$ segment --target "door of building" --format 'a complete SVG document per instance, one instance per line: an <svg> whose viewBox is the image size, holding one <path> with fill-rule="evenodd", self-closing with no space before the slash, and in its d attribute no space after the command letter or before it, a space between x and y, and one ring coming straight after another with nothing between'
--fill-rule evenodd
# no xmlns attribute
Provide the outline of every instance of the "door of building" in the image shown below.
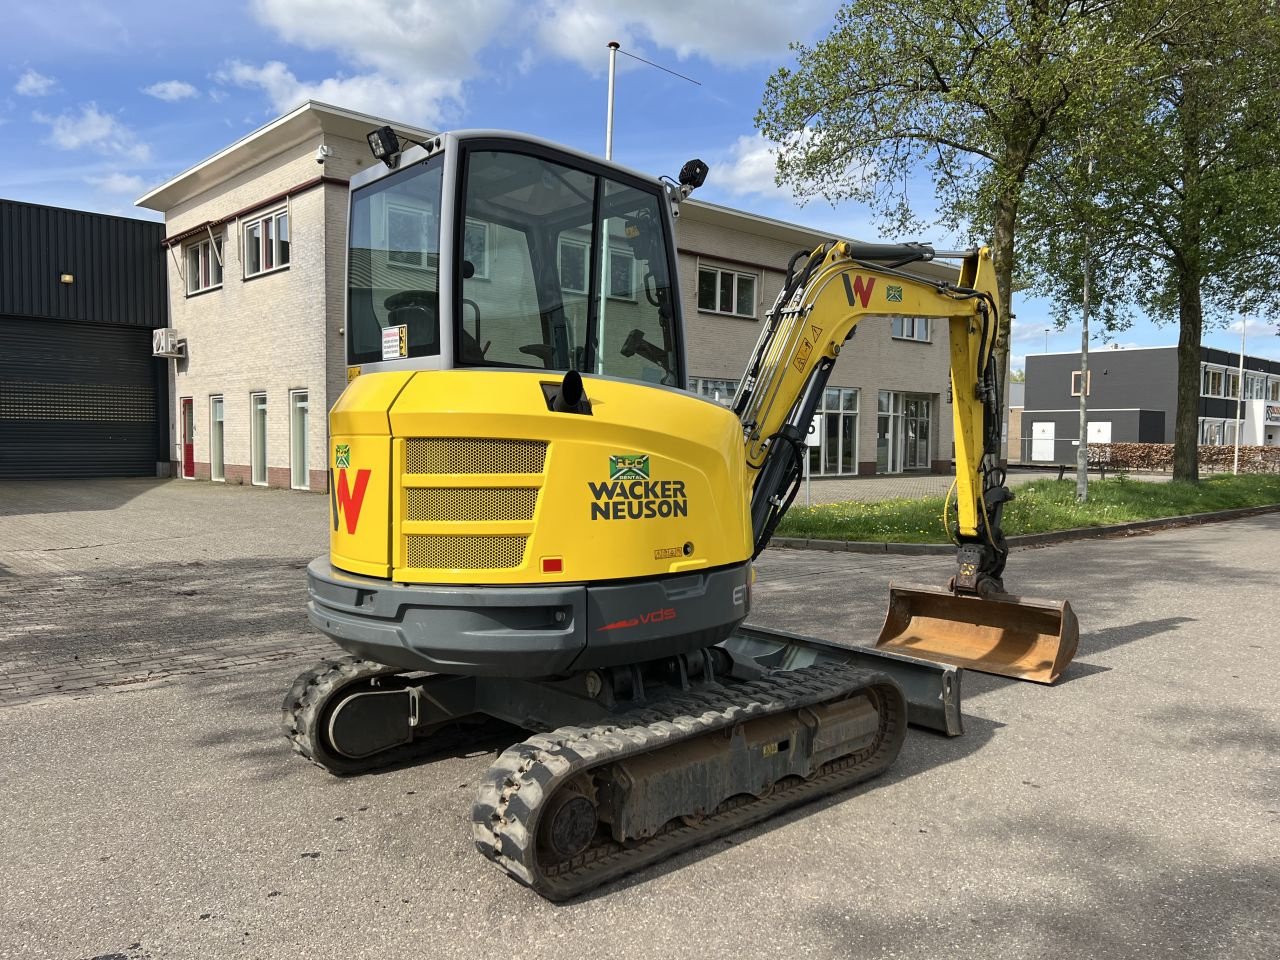
<svg viewBox="0 0 1280 960"><path fill-rule="evenodd" d="M902 468L905 470L930 468L931 401L926 397L906 395L904 404Z"/></svg>
<svg viewBox="0 0 1280 960"><path fill-rule="evenodd" d="M182 478L194 478L195 473L194 468L194 421L193 398L186 397L181 399L181 414Z"/></svg>
<svg viewBox="0 0 1280 960"><path fill-rule="evenodd" d="M1055 431L1055 425L1053 421L1047 422L1033 422L1031 440L1031 457L1032 461L1050 462L1054 461Z"/></svg>
<svg viewBox="0 0 1280 960"><path fill-rule="evenodd" d="M158 416L158 397L164 386L157 380L164 368L152 357L151 330L146 328L23 317L0 317L0 474L0 478L69 478L156 475L157 462L170 457L168 416Z"/></svg>
<svg viewBox="0 0 1280 960"><path fill-rule="evenodd" d="M931 466L930 457L932 402L929 396L886 391L880 391L878 400L877 441L877 473L900 473L906 470L927 469Z"/></svg>

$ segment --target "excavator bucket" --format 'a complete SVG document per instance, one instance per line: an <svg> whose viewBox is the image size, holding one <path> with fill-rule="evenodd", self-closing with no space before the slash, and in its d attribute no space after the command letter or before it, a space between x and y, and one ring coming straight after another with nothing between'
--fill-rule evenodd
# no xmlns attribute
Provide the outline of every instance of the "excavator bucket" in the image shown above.
<svg viewBox="0 0 1280 960"><path fill-rule="evenodd" d="M1067 601L1046 601L999 593L983 598L954 594L948 590L925 586L891 584L888 612L876 646L922 658L983 672L1048 684L1052 684L1071 661L1077 649L1079 633L1078 620Z"/></svg>

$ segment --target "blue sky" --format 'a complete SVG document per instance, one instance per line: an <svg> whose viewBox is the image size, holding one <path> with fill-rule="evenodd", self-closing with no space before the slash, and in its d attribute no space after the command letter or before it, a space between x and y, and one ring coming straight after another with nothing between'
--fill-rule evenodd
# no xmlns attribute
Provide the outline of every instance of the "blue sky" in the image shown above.
<svg viewBox="0 0 1280 960"><path fill-rule="evenodd" d="M772 157L752 125L768 75L790 59L788 43L813 41L831 26L836 0L423 0L229 0L216 4L10 0L0 38L0 197L133 216L152 216L132 204L142 193L309 98L434 128L489 127L522 130L592 152L603 152L608 41L699 81L698 86L620 55L615 108L614 160L648 172L674 174L689 157L699 156L712 166L703 199L859 239L883 238L868 211L858 204L798 203L772 183ZM1015 302L1013 365L1045 347L1048 304L1020 296ZM1118 338L1123 345L1172 344L1177 330L1142 322ZM1250 320L1248 352L1280 359L1276 327ZM1049 332L1049 351L1078 350L1080 335L1078 325ZM1209 344L1234 350L1240 341L1239 327L1206 335ZM932 208L930 185L919 180L915 198L923 210ZM955 243L939 232L903 239Z"/></svg>

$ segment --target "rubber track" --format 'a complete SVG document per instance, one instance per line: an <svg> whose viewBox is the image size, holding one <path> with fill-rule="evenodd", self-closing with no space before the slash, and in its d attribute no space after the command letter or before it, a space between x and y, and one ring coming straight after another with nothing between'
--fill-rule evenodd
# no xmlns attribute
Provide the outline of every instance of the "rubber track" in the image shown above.
<svg viewBox="0 0 1280 960"><path fill-rule="evenodd" d="M329 704L347 688L354 684L362 685L376 677L391 677L404 671L358 657L347 656L324 660L297 677L285 697L282 707L282 721L285 733L295 752L331 773L342 776L355 775L414 760L450 746L438 736L425 735L409 743L357 760L331 751L320 732Z"/></svg>
<svg viewBox="0 0 1280 960"><path fill-rule="evenodd" d="M885 675L840 664L771 673L762 679L728 687L708 686L590 728L567 727L532 737L506 750L491 766L478 787L472 813L474 839L480 851L506 872L550 900L566 900L608 881L797 805L860 782L887 769L896 757L906 731L906 702L897 684ZM881 715L880 736L869 748L824 765L811 779L780 783L764 798L733 797L695 824L672 821L654 837L624 845L600 839L575 859L550 866L539 863L536 843L540 814L559 787L583 771L757 718L843 698L868 689Z"/></svg>

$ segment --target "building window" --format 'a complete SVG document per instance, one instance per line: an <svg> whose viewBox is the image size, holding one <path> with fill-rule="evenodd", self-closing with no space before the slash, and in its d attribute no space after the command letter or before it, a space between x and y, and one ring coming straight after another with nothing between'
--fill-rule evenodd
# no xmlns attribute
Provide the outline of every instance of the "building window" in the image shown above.
<svg viewBox="0 0 1280 960"><path fill-rule="evenodd" d="M632 301L636 300L634 279L635 269L635 260L631 254L610 248L608 260L608 296L613 299Z"/></svg>
<svg viewBox="0 0 1280 960"><path fill-rule="evenodd" d="M892 337L898 339L908 339L926 342L930 342L930 332L929 319L922 317L893 317L891 323Z"/></svg>
<svg viewBox="0 0 1280 960"><path fill-rule="evenodd" d="M1246 377L1246 386L1245 399L1264 399L1266 385L1264 376L1249 374Z"/></svg>
<svg viewBox="0 0 1280 960"><path fill-rule="evenodd" d="M1224 429L1224 421L1219 421L1201 420L1201 430L1200 443L1204 445L1219 445L1223 443Z"/></svg>
<svg viewBox="0 0 1280 960"><path fill-rule="evenodd" d="M290 451L291 485L293 489L309 489L308 436L309 411L308 394L306 390L295 390L290 392Z"/></svg>
<svg viewBox="0 0 1280 960"><path fill-rule="evenodd" d="M1268 386L1266 398L1271 401L1280 401L1280 379L1273 379L1268 382Z"/></svg>
<svg viewBox="0 0 1280 960"><path fill-rule="evenodd" d="M858 472L857 447L858 432L857 425L859 393L857 389L843 388L827 388L824 392L822 401L816 413L820 418L820 442L818 446L809 447L810 471L812 475L850 475Z"/></svg>
<svg viewBox="0 0 1280 960"><path fill-rule="evenodd" d="M1203 371L1202 395L1213 397L1220 397L1224 396L1223 390L1224 386L1223 375L1223 371L1205 367Z"/></svg>
<svg viewBox="0 0 1280 960"><path fill-rule="evenodd" d="M1227 373L1225 380L1225 389L1226 387L1225 397L1232 399L1238 398L1239 384L1239 377L1237 373Z"/></svg>
<svg viewBox="0 0 1280 960"><path fill-rule="evenodd" d="M251 482L256 485L267 485L267 398L265 393L253 393L251 397L251 412L250 435Z"/></svg>
<svg viewBox="0 0 1280 960"><path fill-rule="evenodd" d="M561 239L559 243L559 266L562 291L583 294L587 294L588 278L587 262L588 244L571 239Z"/></svg>
<svg viewBox="0 0 1280 960"><path fill-rule="evenodd" d="M290 261L290 240L288 214L286 210L282 209L244 223L244 274L246 278L286 267Z"/></svg>
<svg viewBox="0 0 1280 960"><path fill-rule="evenodd" d="M186 248L186 290L189 295L220 287L223 281L222 257L223 253L223 237L217 237L212 240L208 239L192 244Z"/></svg>
<svg viewBox="0 0 1280 960"><path fill-rule="evenodd" d="M757 275L705 267L700 267L698 273L698 310L751 318L755 317Z"/></svg>
<svg viewBox="0 0 1280 960"><path fill-rule="evenodd" d="M1071 395L1077 397L1081 395L1081 371L1073 371L1071 375ZM1084 377L1085 385L1085 393L1087 397L1091 392L1091 377L1092 371L1089 371L1087 376Z"/></svg>
<svg viewBox="0 0 1280 960"><path fill-rule="evenodd" d="M220 396L212 396L210 400L210 478L214 481L225 481L224 399Z"/></svg>
<svg viewBox="0 0 1280 960"><path fill-rule="evenodd" d="M471 218L467 218L465 224L463 250L464 259L471 263L473 271L470 278L486 280L490 278L489 267L489 223Z"/></svg>
<svg viewBox="0 0 1280 960"><path fill-rule="evenodd" d="M739 384L738 380L700 378L690 378L690 391L726 406L732 405Z"/></svg>

